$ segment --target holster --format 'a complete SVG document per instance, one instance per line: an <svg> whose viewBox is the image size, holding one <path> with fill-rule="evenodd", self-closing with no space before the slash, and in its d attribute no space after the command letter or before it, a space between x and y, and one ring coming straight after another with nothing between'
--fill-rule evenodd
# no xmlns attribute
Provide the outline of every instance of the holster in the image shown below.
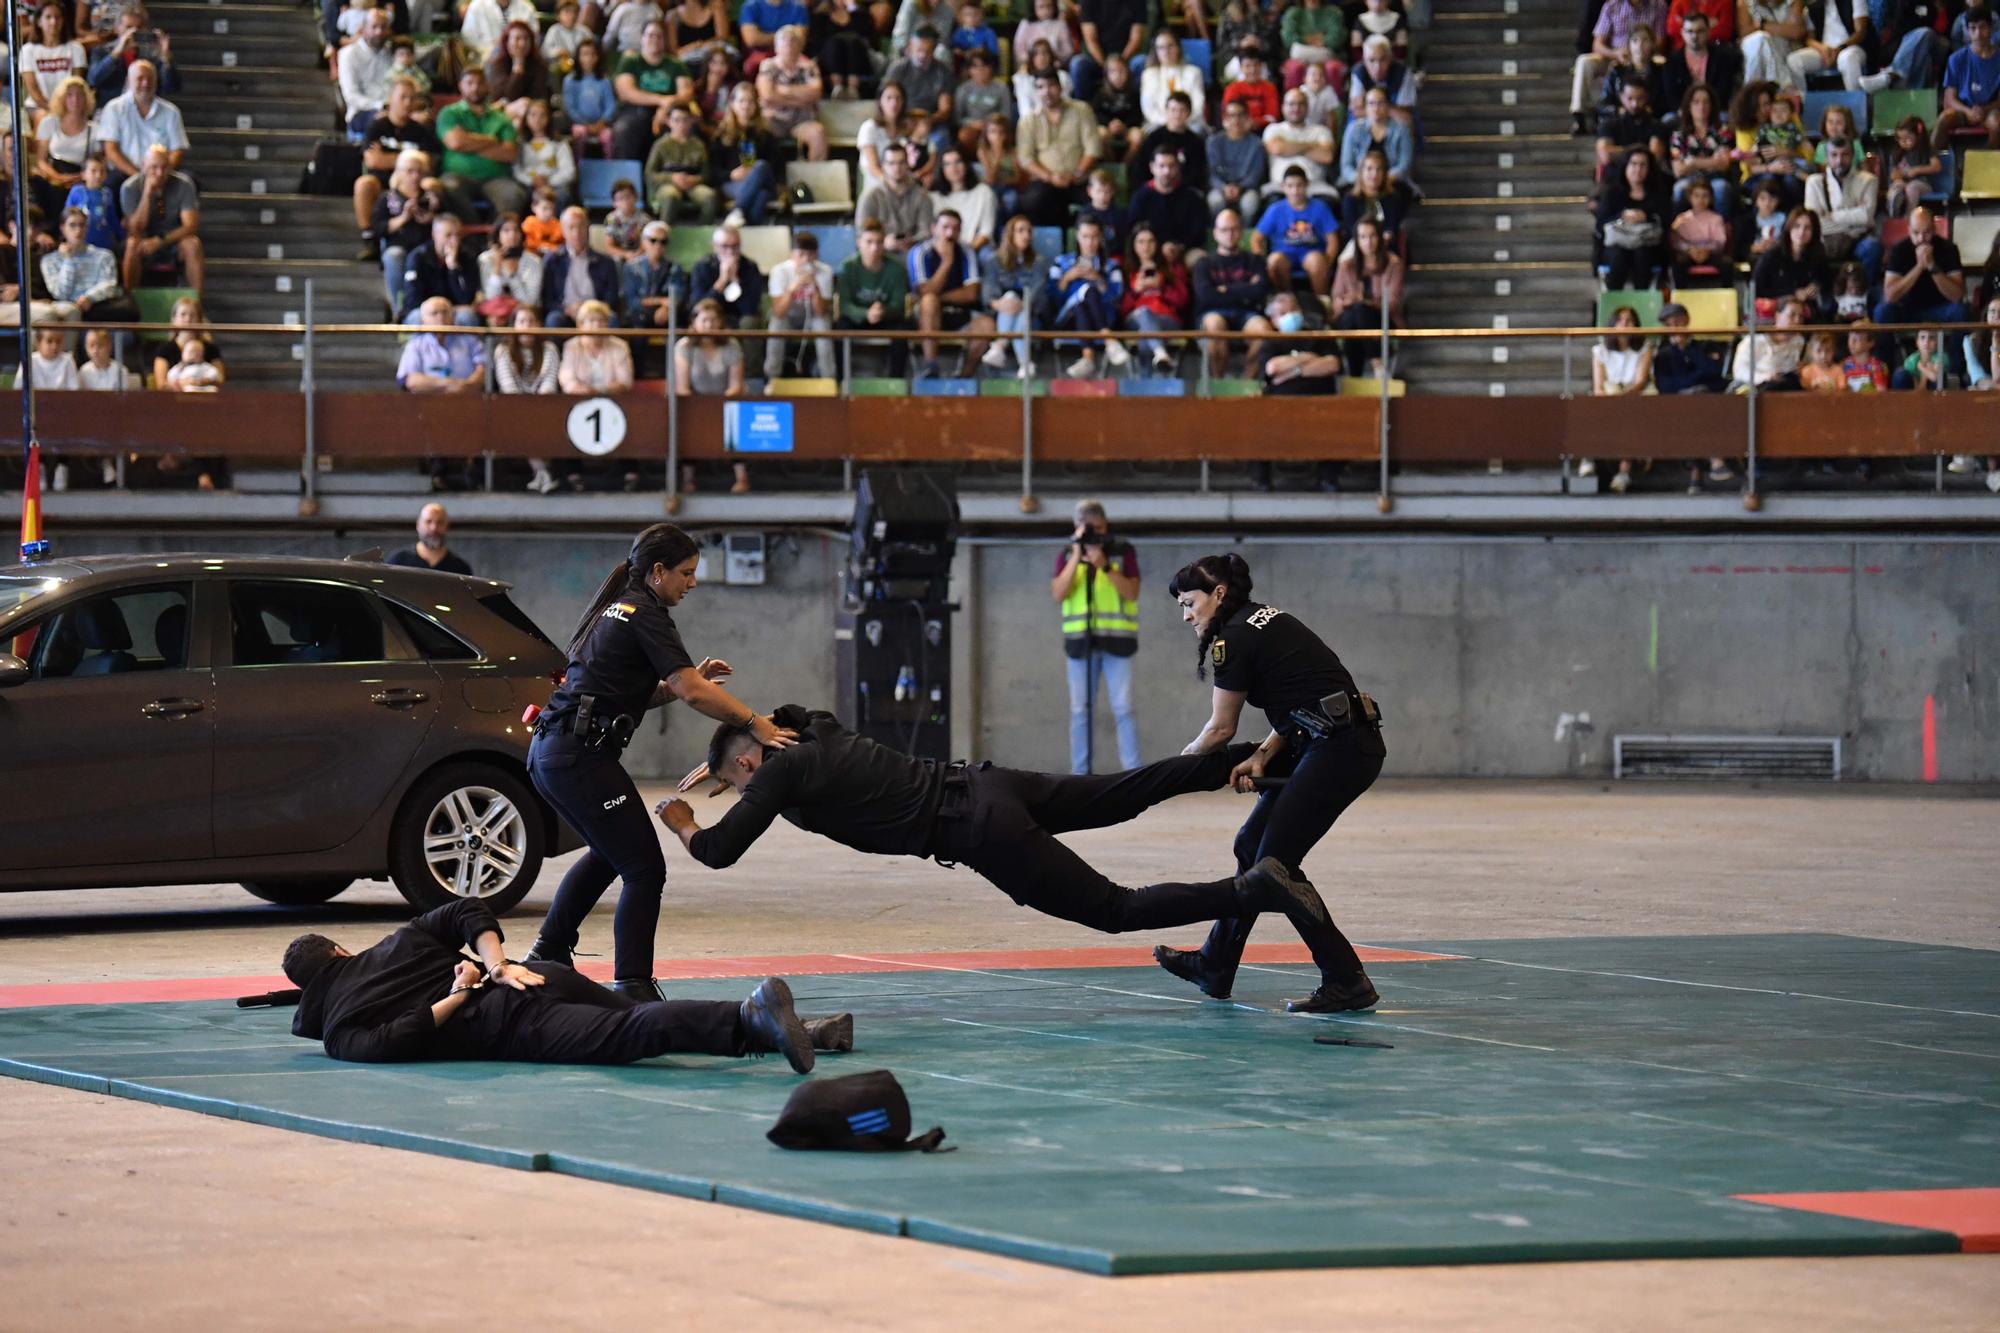
<svg viewBox="0 0 2000 1333"><path fill-rule="evenodd" d="M1327 695L1316 704L1294 709L1290 715L1292 723L1301 731L1315 740L1322 740L1346 733L1359 727L1380 728L1382 715L1375 701L1365 693L1340 690Z"/></svg>

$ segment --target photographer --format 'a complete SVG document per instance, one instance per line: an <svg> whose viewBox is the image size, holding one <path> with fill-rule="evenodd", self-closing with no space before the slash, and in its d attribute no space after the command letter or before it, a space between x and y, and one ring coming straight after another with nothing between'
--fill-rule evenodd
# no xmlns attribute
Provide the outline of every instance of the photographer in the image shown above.
<svg viewBox="0 0 2000 1333"><path fill-rule="evenodd" d="M380 240L385 292L393 317L399 319L416 304L410 300L405 282L410 256L430 242L433 223L444 212L441 186L435 178L426 176L427 156L419 150L406 150L399 155L388 186L375 201L370 228Z"/></svg>
<svg viewBox="0 0 2000 1333"><path fill-rule="evenodd" d="M1060 604L1068 668L1072 773L1092 771L1091 721L1097 683L1104 682L1116 724L1121 769L1134 769L1140 765L1140 747L1132 703L1132 657L1137 651L1139 568L1134 548L1111 534L1104 506L1094 499L1078 502L1071 542L1058 559L1050 595Z"/></svg>

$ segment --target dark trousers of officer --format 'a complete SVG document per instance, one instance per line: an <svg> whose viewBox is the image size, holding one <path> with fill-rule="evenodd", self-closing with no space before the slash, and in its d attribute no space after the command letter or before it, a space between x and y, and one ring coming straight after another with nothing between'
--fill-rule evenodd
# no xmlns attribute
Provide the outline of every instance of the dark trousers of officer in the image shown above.
<svg viewBox="0 0 2000 1333"><path fill-rule="evenodd" d="M536 788L588 844L588 849L563 877L540 932L544 940L574 948L582 923L616 876L624 883L614 918L615 975L622 980L652 977L654 944L665 877L665 861L658 836L637 789L612 748L593 749L569 733L538 733L529 753L529 773Z"/></svg>
<svg viewBox="0 0 2000 1333"><path fill-rule="evenodd" d="M1267 769L1267 776L1290 778L1284 786L1263 792L1238 834L1233 845L1239 869L1247 869L1266 857L1274 857L1301 878L1303 859L1351 804L1370 787L1382 769L1385 753L1377 729L1365 726L1320 741L1302 737L1303 747L1291 743L1279 760ZM1217 921L1202 949L1206 971L1226 983L1233 978L1257 917L1252 915ZM1307 939L1325 981L1345 985L1364 973L1351 944L1336 927L1325 926L1318 940Z"/></svg>
<svg viewBox="0 0 2000 1333"><path fill-rule="evenodd" d="M1121 824L1172 796L1223 788L1231 769L1253 750L1249 745L1236 745L1202 755L1182 756L1116 774L1063 776L999 768L970 770L963 810L955 811L949 802L941 812L933 854L940 860L963 863L1027 907L1107 933L1164 928L1220 919L1242 911L1234 878L1202 883L1160 883L1132 889L1113 882L1056 839L1058 834Z"/></svg>
<svg viewBox="0 0 2000 1333"><path fill-rule="evenodd" d="M622 1064L670 1053L740 1056L746 1051L739 1024L740 1005L726 1001L632 1001L561 965L536 962L528 966L546 978L546 985L522 991L490 985L479 993L466 1016L478 1058L513 1061L586 1064Z"/></svg>

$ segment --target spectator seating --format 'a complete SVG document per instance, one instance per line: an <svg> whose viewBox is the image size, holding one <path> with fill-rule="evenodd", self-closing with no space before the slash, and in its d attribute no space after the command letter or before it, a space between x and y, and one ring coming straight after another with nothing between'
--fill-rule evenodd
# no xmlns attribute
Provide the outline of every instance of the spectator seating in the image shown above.
<svg viewBox="0 0 2000 1333"><path fill-rule="evenodd" d="M1064 229L1056 226L1034 226L1032 240L1036 255L1051 259L1067 251L1066 233Z"/></svg>
<svg viewBox="0 0 2000 1333"><path fill-rule="evenodd" d="M1184 38L1182 42L1183 57L1185 61L1200 70L1205 83L1213 84L1218 81L1213 67L1212 44L1209 39Z"/></svg>
<svg viewBox="0 0 2000 1333"><path fill-rule="evenodd" d="M748 226L740 228L742 255L751 260L768 276L776 266L788 258L791 251L791 227L782 225Z"/></svg>
<svg viewBox="0 0 2000 1333"><path fill-rule="evenodd" d="M1127 377L1116 381L1118 394L1122 397L1187 397L1187 384L1183 379L1162 377Z"/></svg>
<svg viewBox="0 0 2000 1333"><path fill-rule="evenodd" d="M1615 311L1629 306L1636 311L1643 326L1653 326L1659 323L1659 312L1664 301L1663 293L1656 289L1604 290L1598 294L1596 323L1601 326L1608 326Z"/></svg>
<svg viewBox="0 0 2000 1333"><path fill-rule="evenodd" d="M1993 245L1996 235L2000 235L2000 213L1961 214L1952 220L1953 239L1960 251L1961 257L1969 270L1983 265Z"/></svg>
<svg viewBox="0 0 2000 1333"><path fill-rule="evenodd" d="M1878 134L1885 136L1892 134L1895 124L1912 115L1919 116L1927 126L1934 124L1939 106L1939 95L1936 89L1895 89L1876 92L1872 99L1872 122Z"/></svg>
<svg viewBox="0 0 2000 1333"><path fill-rule="evenodd" d="M822 224L795 227L793 231L813 234L819 241L819 259L837 272L844 263L857 252L854 228L848 224L828 225Z"/></svg>
<svg viewBox="0 0 2000 1333"><path fill-rule="evenodd" d="M816 116L827 131L829 145L835 149L853 149L857 147L859 130L876 112L874 101L856 100L822 100Z"/></svg>
<svg viewBox="0 0 2000 1333"><path fill-rule="evenodd" d="M1371 377L1341 376L1338 386L1338 396L1379 397L1382 392L1382 381ZM1407 395L1407 385L1405 381L1392 377L1387 381L1389 398L1401 398Z"/></svg>
<svg viewBox="0 0 2000 1333"><path fill-rule="evenodd" d="M918 397L978 397L980 380L968 378L930 378L916 380L909 386L908 394Z"/></svg>
<svg viewBox="0 0 2000 1333"><path fill-rule="evenodd" d="M170 322L172 310L181 299L198 295L192 288L144 286L129 292L138 309L138 321L143 323L166 324Z"/></svg>
<svg viewBox="0 0 2000 1333"><path fill-rule="evenodd" d="M638 160L587 158L577 162L578 176L577 185L579 201L587 208L595 210L609 209L612 204L612 187L617 180L624 179L640 184L643 192L643 163Z"/></svg>
<svg viewBox="0 0 2000 1333"><path fill-rule="evenodd" d="M800 398L835 398L840 396L839 381L831 378L805 377L783 377L767 381L764 392L773 397Z"/></svg>
<svg viewBox="0 0 2000 1333"><path fill-rule="evenodd" d="M1025 385L1031 397L1046 397L1049 391L1047 380L1038 378L1024 380L1014 377L984 379L980 381L980 394L984 397L1002 397L1019 398Z"/></svg>
<svg viewBox="0 0 2000 1333"><path fill-rule="evenodd" d="M904 397L910 395L910 383L904 379L881 377L854 377L847 381L847 393L849 397Z"/></svg>
<svg viewBox="0 0 2000 1333"><path fill-rule="evenodd" d="M1729 288L1690 288L1675 290L1672 299L1688 311L1691 328L1728 328L1738 324L1740 312L1737 293ZM1657 310L1652 319L1642 318L1642 323L1657 323Z"/></svg>
<svg viewBox="0 0 2000 1333"><path fill-rule="evenodd" d="M1053 381L1050 392L1055 397L1100 398L1114 397L1118 395L1118 381L1110 378L1084 379L1073 379L1066 378Z"/></svg>
<svg viewBox="0 0 2000 1333"><path fill-rule="evenodd" d="M1892 249L1908 236L1909 224L1906 216L1886 220L1880 233L1882 247L1885 252ZM1952 219L1948 216L1940 215L1935 218L1936 234L1950 240L1953 235Z"/></svg>
<svg viewBox="0 0 2000 1333"><path fill-rule="evenodd" d="M1808 92L1804 94L1801 121L1809 135L1817 135L1823 114L1829 106L1845 106L1853 116L1857 134L1864 137L1870 133L1870 112L1868 94L1861 92Z"/></svg>
<svg viewBox="0 0 2000 1333"><path fill-rule="evenodd" d="M1207 392L1210 398L1256 397L1262 396L1263 390L1262 382L1258 379L1246 378L1215 378L1208 381Z"/></svg>
<svg viewBox="0 0 2000 1333"><path fill-rule="evenodd" d="M712 229L703 225L685 222L673 227L668 241L668 257L683 268L690 269L703 258L712 253Z"/></svg>
<svg viewBox="0 0 2000 1333"><path fill-rule="evenodd" d="M795 218L830 218L852 216L856 203L849 163L831 159L818 162L795 160L785 166L787 188L805 187L811 197L811 203L792 203L791 212Z"/></svg>
<svg viewBox="0 0 2000 1333"><path fill-rule="evenodd" d="M1980 149L1964 153L1963 179L1959 187L1960 198L1968 202L2000 199L2000 151Z"/></svg>

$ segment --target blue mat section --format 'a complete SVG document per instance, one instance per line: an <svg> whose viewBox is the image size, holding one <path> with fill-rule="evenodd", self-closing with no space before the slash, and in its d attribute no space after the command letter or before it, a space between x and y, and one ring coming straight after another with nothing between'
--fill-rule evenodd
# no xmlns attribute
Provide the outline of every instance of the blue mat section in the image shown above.
<svg viewBox="0 0 2000 1333"><path fill-rule="evenodd" d="M798 1081L780 1061L667 1058L621 1069L463 1064L344 1066L288 1035L290 1014L203 1002L0 1011L0 1073L283 1128L660 1191L1108 1274L1254 1268L1636 1257L1926 1252L1957 1249L1950 1234L1754 1205L1731 1194L2000 1185L2000 972L1994 953L1822 936L1422 943L1466 960L1378 966L1379 1013L1322 1020L1275 1013L1282 996L1303 990L1300 969L1246 968L1234 1004L1204 1002L1154 969L906 972L793 978L802 1011L855 1010L861 1051L822 1059L822 1074L892 1067L910 1092L919 1129L941 1122L960 1151L932 1156L785 1153L761 1137ZM1316 1033L1390 1041L1391 1050L1314 1045ZM675 983L676 995L732 994L732 982Z"/></svg>

